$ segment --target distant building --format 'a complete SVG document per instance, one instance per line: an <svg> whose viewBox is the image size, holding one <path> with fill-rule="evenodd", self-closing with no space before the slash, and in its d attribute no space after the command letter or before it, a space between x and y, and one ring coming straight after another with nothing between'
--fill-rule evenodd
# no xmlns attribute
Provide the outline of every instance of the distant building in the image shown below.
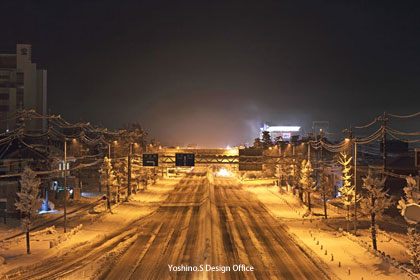
<svg viewBox="0 0 420 280"><path fill-rule="evenodd" d="M16 120L7 120L15 115L18 110L23 109L29 110L32 109L43 115L47 115L47 70L37 69L36 63L32 63L31 56L31 45L27 44L17 44L15 54L0 54L0 121L0 132L4 132L8 129L13 129L16 125ZM26 123L27 129L32 130L44 130L46 127L46 120L37 119Z"/></svg>
<svg viewBox="0 0 420 280"><path fill-rule="evenodd" d="M291 140L293 136L298 137L298 138L302 136L301 126L271 126L265 123L262 125L264 126L260 128L260 137L262 140L262 135L263 131L268 131L270 134L272 140L274 140L276 137L281 136L284 142L285 141L289 141Z"/></svg>

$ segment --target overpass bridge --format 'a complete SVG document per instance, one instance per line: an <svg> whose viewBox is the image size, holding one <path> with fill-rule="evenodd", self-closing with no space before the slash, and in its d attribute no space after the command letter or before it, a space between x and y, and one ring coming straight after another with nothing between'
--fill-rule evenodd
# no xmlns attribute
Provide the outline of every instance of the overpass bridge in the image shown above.
<svg viewBox="0 0 420 280"><path fill-rule="evenodd" d="M242 152L240 153L238 149L166 149L158 152L158 166L163 167L175 167L176 163L176 154L194 154L195 161L194 159L195 166L218 165L231 165L232 168L242 170L261 170L263 164L266 165L279 165L283 160L293 159L293 156L289 155L279 155L275 156L271 155L264 155L262 151L256 153L256 155L252 155Z"/></svg>

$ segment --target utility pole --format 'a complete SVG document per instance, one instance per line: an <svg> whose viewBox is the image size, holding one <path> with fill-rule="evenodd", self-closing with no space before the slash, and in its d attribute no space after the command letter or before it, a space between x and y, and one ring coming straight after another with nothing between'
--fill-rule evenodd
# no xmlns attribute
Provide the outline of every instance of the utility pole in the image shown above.
<svg viewBox="0 0 420 280"><path fill-rule="evenodd" d="M280 171L281 171L280 159L281 157L281 143L277 142L278 152L278 164L276 165L278 169L277 168L278 176L278 183L279 189L281 188L282 176Z"/></svg>
<svg viewBox="0 0 420 280"><path fill-rule="evenodd" d="M292 142L292 151L294 175L294 184L295 182L294 191L297 187L298 189L299 198L303 201L303 194L301 190L300 190L298 186L299 182L298 181L298 177L296 173L297 173L296 157L295 148L295 144L296 143Z"/></svg>
<svg viewBox="0 0 420 280"><path fill-rule="evenodd" d="M320 151L320 165L319 167L321 167L321 170L324 170L323 154L323 148L321 144ZM319 182L319 177L320 175L323 176L323 174L319 174L319 170L320 170L318 167L317 173L317 182Z"/></svg>
<svg viewBox="0 0 420 280"><path fill-rule="evenodd" d="M353 174L354 178L354 234L357 235L357 139L354 137L353 139L353 131L351 125L349 129L346 129L342 132L349 133L349 141L354 143L354 153L353 158L354 170ZM351 154L353 154L353 150L352 145L350 145L351 149Z"/></svg>
<svg viewBox="0 0 420 280"><path fill-rule="evenodd" d="M378 120L382 121L382 143L383 161L383 176L385 176L385 173L387 165L387 156L386 141L387 137L386 136L387 125L388 119L386 116L386 112L384 112L383 116L378 118Z"/></svg>
<svg viewBox="0 0 420 280"><path fill-rule="evenodd" d="M64 142L64 233L66 233L67 219L66 203L67 189L67 142L65 137Z"/></svg>
<svg viewBox="0 0 420 280"><path fill-rule="evenodd" d="M281 141L278 145L279 149L279 157L283 156L282 155L282 144Z"/></svg>
<svg viewBox="0 0 420 280"><path fill-rule="evenodd" d="M321 144L320 149L320 165L323 165L323 147Z"/></svg>
<svg viewBox="0 0 420 280"><path fill-rule="evenodd" d="M110 186L108 181L106 185L107 193L107 208L112 214L111 207L110 197L111 195L110 190Z"/></svg>
<svg viewBox="0 0 420 280"><path fill-rule="evenodd" d="M353 131L351 125L349 129L345 129L344 128L343 133L348 133L348 138L346 138L346 141L353 141ZM350 149L352 149L352 146L350 144ZM352 155L352 150L351 151L350 155L351 153Z"/></svg>
<svg viewBox="0 0 420 280"><path fill-rule="evenodd" d="M23 114L22 117L19 118L18 117L16 126L18 127L18 131L19 139L24 134L25 128L25 118ZM22 162L22 142L20 141L18 141L17 158L18 156L18 171L21 172L23 171ZM22 211L19 210L19 218L22 219ZM18 191L21 191L21 186L19 182L18 187Z"/></svg>
<svg viewBox="0 0 420 280"><path fill-rule="evenodd" d="M308 162L310 162L310 141L308 138L308 146L307 150L308 152L307 156L308 158Z"/></svg>
<svg viewBox="0 0 420 280"><path fill-rule="evenodd" d="M319 135L319 139L321 144L319 150L319 158L317 158L317 162L318 162L316 166L317 167L316 172L316 182L319 182L319 167L322 166L323 168L323 149L322 142L321 142L323 138L323 132L321 131Z"/></svg>
<svg viewBox="0 0 420 280"><path fill-rule="evenodd" d="M131 165L132 147L132 143L129 143L128 163L127 170L128 168L127 177L127 185L128 183L127 190L127 201L131 193Z"/></svg>
<svg viewBox="0 0 420 280"><path fill-rule="evenodd" d="M358 139L354 138L354 187L355 191L354 196L354 234L357 235L357 140Z"/></svg>

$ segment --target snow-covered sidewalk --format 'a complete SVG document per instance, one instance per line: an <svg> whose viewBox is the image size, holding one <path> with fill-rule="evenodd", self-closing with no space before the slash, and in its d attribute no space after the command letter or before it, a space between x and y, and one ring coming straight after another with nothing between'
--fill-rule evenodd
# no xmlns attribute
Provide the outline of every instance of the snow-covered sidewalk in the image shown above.
<svg viewBox="0 0 420 280"><path fill-rule="evenodd" d="M255 181L242 182L244 189L254 193L260 201L264 204L274 217L276 217L287 227L289 231L295 238L302 248L307 250L310 255L315 254L314 258L322 261L339 279L390 279L413 279L413 277L393 266L376 252L369 250L367 245L358 239L343 232L337 231L328 226L322 218L318 217L315 219L301 217L306 212L306 208L301 204L298 198L289 192L279 192L279 187L271 185L267 185L263 182ZM330 210L333 217L338 215ZM378 246L385 246L383 243ZM397 250L401 250L400 246Z"/></svg>
<svg viewBox="0 0 420 280"><path fill-rule="evenodd" d="M5 264L0 264L0 275L12 270L14 271L18 270L22 267L36 264L47 259L61 256L80 246L85 245L97 240L106 238L114 233L122 230L135 221L152 213L159 207L159 203L165 200L168 194L180 180L178 179L161 179L154 185L150 185L147 190L133 194L128 202L121 203L112 207L112 214L106 211L87 213L85 215L69 219L68 233L64 234L62 228L57 229L52 227L47 230L31 233L31 254L27 256L25 236L13 239L7 242L0 243L0 260L4 260Z"/></svg>

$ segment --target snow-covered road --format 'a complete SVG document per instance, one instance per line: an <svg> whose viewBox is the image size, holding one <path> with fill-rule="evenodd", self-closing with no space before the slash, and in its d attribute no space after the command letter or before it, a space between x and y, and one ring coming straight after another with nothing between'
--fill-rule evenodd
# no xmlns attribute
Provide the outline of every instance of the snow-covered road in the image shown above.
<svg viewBox="0 0 420 280"><path fill-rule="evenodd" d="M226 177L216 178L208 177L205 172L188 174L173 187L165 200L155 203L156 209L148 214L106 234L99 235L97 240L89 242L63 254L58 257L26 269L7 275L12 279L163 279L330 279L294 241L290 234L286 231L280 222L271 216L263 204L251 193L243 189L236 179ZM108 217L122 219L132 211L121 215L117 213ZM136 210L138 206L129 202L124 208ZM142 194L132 198L139 204ZM112 230L107 224L104 228Z"/></svg>
<svg viewBox="0 0 420 280"><path fill-rule="evenodd" d="M248 192L244 191L235 180L227 178L215 178L214 184L209 184L205 176L190 174L172 191L165 202L151 219L147 232L144 227L137 239L116 264L109 268L104 279L231 279L329 279L294 242L280 224L266 211L265 207Z"/></svg>

